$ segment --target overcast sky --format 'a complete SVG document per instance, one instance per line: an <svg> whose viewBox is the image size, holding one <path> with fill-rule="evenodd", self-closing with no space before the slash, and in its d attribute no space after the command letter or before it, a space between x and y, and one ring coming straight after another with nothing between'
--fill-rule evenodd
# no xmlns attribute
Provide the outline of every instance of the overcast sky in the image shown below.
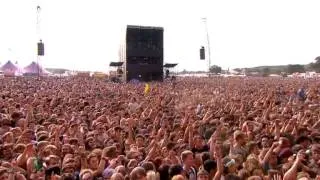
<svg viewBox="0 0 320 180"><path fill-rule="evenodd" d="M210 39L212 64L217 64L224 68L247 67L262 65L273 65L293 63L310 63L315 57L320 55L320 18L319 14L320 0L314 0L182 0L118 0L114 1L108 0L0 0L0 60L2 64L9 59L16 61L22 66L26 65L36 59L36 43L37 39L36 22L36 8L38 4L42 7L41 16L41 36L45 44L46 56L40 60L45 67L62 67L72 69L105 71L109 69L108 65L110 61L118 61L118 49L121 35L120 30L127 24L139 25L160 26L164 27L164 46L165 62L179 63L178 69L197 70L205 70L208 62L199 60L199 48L206 43L205 39L206 35L204 25L200 19L207 16Z"/></svg>

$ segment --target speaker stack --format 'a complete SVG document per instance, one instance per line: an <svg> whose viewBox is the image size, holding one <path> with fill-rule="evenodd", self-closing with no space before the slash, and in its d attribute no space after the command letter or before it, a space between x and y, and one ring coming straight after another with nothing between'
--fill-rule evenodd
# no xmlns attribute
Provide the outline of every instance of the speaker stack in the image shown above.
<svg viewBox="0 0 320 180"><path fill-rule="evenodd" d="M44 56L44 44L41 39L37 44L37 48L38 46L37 50L38 54L37 52L38 56Z"/></svg>
<svg viewBox="0 0 320 180"><path fill-rule="evenodd" d="M200 60L205 60L205 48L202 46L200 49Z"/></svg>

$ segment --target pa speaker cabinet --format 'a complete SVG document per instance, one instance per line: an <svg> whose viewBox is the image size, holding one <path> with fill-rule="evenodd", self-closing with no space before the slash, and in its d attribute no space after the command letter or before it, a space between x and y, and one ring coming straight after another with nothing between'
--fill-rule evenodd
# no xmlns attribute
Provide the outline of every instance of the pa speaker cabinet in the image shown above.
<svg viewBox="0 0 320 180"><path fill-rule="evenodd" d="M125 74L127 82L134 79L142 81L163 81L163 33L164 31L162 27L133 26L129 25L126 27L125 44L125 51L121 51L126 55L119 55L126 58L124 63L125 67Z"/></svg>

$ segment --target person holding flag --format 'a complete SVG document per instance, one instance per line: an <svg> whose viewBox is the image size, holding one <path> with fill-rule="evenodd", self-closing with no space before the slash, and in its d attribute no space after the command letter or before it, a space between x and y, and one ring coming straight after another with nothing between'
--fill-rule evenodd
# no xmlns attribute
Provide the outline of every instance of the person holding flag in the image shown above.
<svg viewBox="0 0 320 180"><path fill-rule="evenodd" d="M149 83L146 83L145 85L144 94L147 95L150 91L150 87Z"/></svg>

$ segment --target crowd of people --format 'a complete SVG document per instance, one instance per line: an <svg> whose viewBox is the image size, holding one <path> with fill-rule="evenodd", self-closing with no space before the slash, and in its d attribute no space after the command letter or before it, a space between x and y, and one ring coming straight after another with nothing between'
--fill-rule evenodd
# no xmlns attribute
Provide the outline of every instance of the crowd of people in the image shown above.
<svg viewBox="0 0 320 180"><path fill-rule="evenodd" d="M71 78L44 78L40 79L24 78L4 78L0 80L0 180L40 180L44 179L55 180L177 180L289 180L320 179L320 123L319 118L320 104L320 83L315 79L232 77L190 78L179 78L174 82L150 83L148 92L144 91L145 83L135 83L117 84L97 79Z"/></svg>

